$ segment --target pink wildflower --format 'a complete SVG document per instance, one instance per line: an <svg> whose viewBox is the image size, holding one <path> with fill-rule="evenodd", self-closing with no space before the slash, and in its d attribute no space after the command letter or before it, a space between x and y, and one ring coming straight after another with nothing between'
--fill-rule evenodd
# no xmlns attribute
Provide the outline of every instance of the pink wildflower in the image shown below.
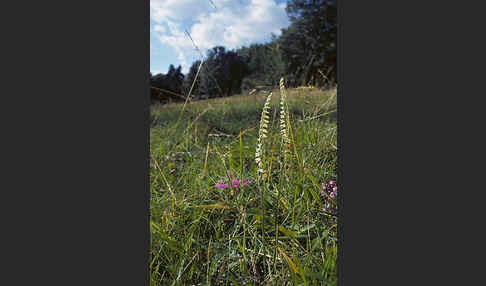
<svg viewBox="0 0 486 286"><path fill-rule="evenodd" d="M338 188L335 181L332 180L328 182L330 183L324 184L323 182L322 186L322 190L320 190L320 192L321 196L325 198L323 209L325 211L327 211L336 207L334 203L331 199L335 199L337 196ZM326 196L327 193L329 197Z"/></svg>
<svg viewBox="0 0 486 286"><path fill-rule="evenodd" d="M219 183L215 185L216 188L225 189L229 188L229 186L225 184L224 184Z"/></svg>
<svg viewBox="0 0 486 286"><path fill-rule="evenodd" d="M241 183L241 187L244 187L252 183L253 182L244 178L243 181L239 178L237 179L233 179L233 177L229 169L228 171L227 171L228 177L229 177L231 182L231 186L236 189L237 189L240 187L240 183ZM230 185L222 183L219 183L215 185L216 188L225 189L229 188L230 186Z"/></svg>

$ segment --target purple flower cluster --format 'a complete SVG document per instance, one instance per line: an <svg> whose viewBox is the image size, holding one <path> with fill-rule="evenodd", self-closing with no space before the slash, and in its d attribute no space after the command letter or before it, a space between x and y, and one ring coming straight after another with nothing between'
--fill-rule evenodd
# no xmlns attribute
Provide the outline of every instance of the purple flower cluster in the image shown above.
<svg viewBox="0 0 486 286"><path fill-rule="evenodd" d="M331 180L326 184L322 184L322 190L320 190L320 193L323 198L325 198L324 206L323 207L323 211L327 211L331 209L333 206L333 201L330 199L334 199L337 197L337 193L338 189L335 181Z"/></svg>
<svg viewBox="0 0 486 286"><path fill-rule="evenodd" d="M246 186L253 182L251 181L246 179L246 178L242 180L238 177L238 179L233 179L233 177L229 169L227 172L229 177L231 181L231 186L236 189L240 186L240 182L241 183L241 187L245 187ZM230 188L230 186L229 184L219 183L215 185L216 188L225 189Z"/></svg>

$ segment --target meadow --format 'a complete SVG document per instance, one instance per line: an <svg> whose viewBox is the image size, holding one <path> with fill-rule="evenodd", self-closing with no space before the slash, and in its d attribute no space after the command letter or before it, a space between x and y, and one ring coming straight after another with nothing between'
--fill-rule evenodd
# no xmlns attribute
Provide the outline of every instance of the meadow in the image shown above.
<svg viewBox="0 0 486 286"><path fill-rule="evenodd" d="M325 90L311 89L274 89L269 100L267 91L252 95L241 95L190 102L151 106L150 123L150 213L151 244L150 255L151 285L337 285L337 220L336 216L337 170L337 110L336 89Z"/></svg>

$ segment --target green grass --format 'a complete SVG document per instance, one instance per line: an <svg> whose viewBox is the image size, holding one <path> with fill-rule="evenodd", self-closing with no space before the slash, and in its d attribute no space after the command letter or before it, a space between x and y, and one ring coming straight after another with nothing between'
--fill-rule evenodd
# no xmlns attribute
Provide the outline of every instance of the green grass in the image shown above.
<svg viewBox="0 0 486 286"><path fill-rule="evenodd" d="M150 172L151 192L151 244L150 259L151 285L337 285L337 219L322 212L323 199L319 196L320 184L336 179L337 157L336 90L324 91L288 90L288 104L293 136L289 168L283 171L278 167L280 162L278 129L279 91L274 90L271 114L274 119L267 142L267 165L272 164L269 179L257 184L255 153L261 114L266 95L262 94L255 96L237 96L193 102L186 106L179 121L183 103L151 107L151 168ZM228 168L237 177L247 178L255 182L238 190L215 188L215 184L226 179Z"/></svg>

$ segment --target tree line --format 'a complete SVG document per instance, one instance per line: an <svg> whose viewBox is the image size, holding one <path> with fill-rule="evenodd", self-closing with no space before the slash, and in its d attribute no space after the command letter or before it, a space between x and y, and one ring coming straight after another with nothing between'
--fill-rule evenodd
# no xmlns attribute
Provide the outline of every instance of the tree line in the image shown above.
<svg viewBox="0 0 486 286"><path fill-rule="evenodd" d="M337 84L336 54L337 48L337 0L288 0L286 11L291 23L289 27L283 29L279 37L272 35L272 40L264 44L255 44L230 51L220 45L209 50L196 80L196 77L201 61L195 61L185 76L181 71L181 66L175 67L171 64L167 74L150 75L151 94L152 100L182 100L192 87L191 97L197 99L229 96L251 90L260 86L274 86L278 84L280 78L284 75L287 81L286 85L290 87L309 85L320 87L328 87Z"/></svg>

